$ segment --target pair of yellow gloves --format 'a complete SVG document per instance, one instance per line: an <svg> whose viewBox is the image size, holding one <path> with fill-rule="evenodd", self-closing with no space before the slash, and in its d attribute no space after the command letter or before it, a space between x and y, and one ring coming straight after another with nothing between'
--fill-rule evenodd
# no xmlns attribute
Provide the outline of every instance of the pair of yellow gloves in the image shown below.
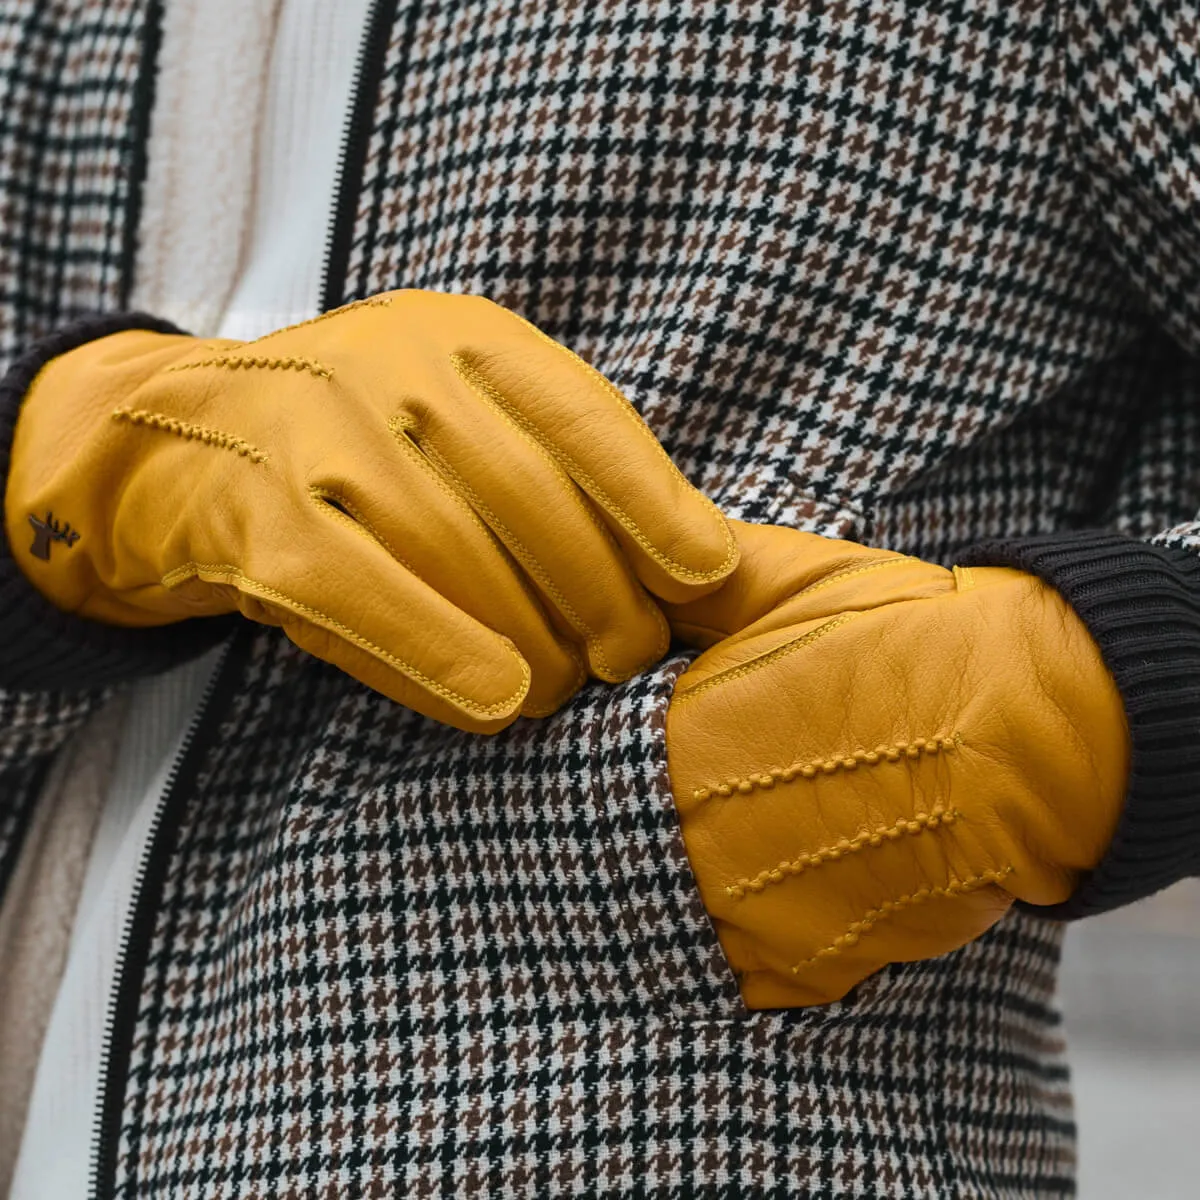
<svg viewBox="0 0 1200 1200"><path fill-rule="evenodd" d="M749 1006L827 1003L887 963L936 956L979 936L1018 898L1040 905L1062 902L1105 852L1121 810L1130 746L1121 699L1088 632L1054 590L1007 568L944 569L916 559L782 528L730 523L682 477L633 408L601 374L519 317L481 298L405 291L384 294L247 344L128 330L57 357L34 380L17 423L4 508L10 550L34 585L60 608L109 625L148 626L239 610L403 704L463 730L486 732L557 709L590 677L619 682L661 658L671 637L705 651L679 680L667 718L668 765L684 838L703 898Z"/></svg>

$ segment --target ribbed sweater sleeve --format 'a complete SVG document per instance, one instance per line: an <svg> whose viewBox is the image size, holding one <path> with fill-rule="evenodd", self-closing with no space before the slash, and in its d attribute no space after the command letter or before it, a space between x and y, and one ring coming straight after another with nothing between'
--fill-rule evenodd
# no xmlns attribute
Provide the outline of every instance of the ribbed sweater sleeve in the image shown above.
<svg viewBox="0 0 1200 1200"><path fill-rule="evenodd" d="M109 626L58 610L29 582L15 561L4 524L0 524L0 688L22 691L71 690L96 688L163 671L204 651L227 635L232 625L228 618L203 619L156 627L134 629ZM51 360L89 342L124 330L141 329L165 333L182 332L170 323L138 312L85 319L61 330L29 349L0 381L0 478L7 482L14 434L22 403L37 374Z"/></svg>
<svg viewBox="0 0 1200 1200"><path fill-rule="evenodd" d="M1087 625L1123 697L1132 738L1131 768L1126 804L1108 854L1065 904L1036 911L1061 918L1075 918L1114 909L1149 895L1185 877L1200 873L1200 556L1107 533L1097 532L1000 541L976 546L959 560L967 565L1006 565L1026 570L1055 587Z"/></svg>

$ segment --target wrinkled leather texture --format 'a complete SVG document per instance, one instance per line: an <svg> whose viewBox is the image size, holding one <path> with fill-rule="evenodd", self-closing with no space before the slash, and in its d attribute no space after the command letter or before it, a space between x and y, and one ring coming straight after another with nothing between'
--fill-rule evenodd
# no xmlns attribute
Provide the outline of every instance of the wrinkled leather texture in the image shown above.
<svg viewBox="0 0 1200 1200"><path fill-rule="evenodd" d="M239 610L252 619L281 626L296 643L405 705L459 728L486 732L559 707L590 674L612 682L625 679L659 658L669 642L666 623L649 593L678 601L710 591L734 568L737 547L719 511L685 481L633 408L598 372L522 319L481 297L399 290L246 343L129 331L98 340L53 361L36 378L18 420L4 510L8 537L24 573L60 608L101 622L138 627Z"/></svg>
<svg viewBox="0 0 1200 1200"><path fill-rule="evenodd" d="M707 649L679 679L667 718L669 771L686 845L704 901L749 1007L814 1005L836 1000L884 965L933 957L966 944L997 922L1016 897L1039 906L1062 902L1101 858L1114 834L1127 785L1130 745L1123 704L1090 633L1056 592L1036 578L1008 568L946 569L909 557L790 530L734 523L742 563L726 585L703 600L666 609L678 638Z"/></svg>

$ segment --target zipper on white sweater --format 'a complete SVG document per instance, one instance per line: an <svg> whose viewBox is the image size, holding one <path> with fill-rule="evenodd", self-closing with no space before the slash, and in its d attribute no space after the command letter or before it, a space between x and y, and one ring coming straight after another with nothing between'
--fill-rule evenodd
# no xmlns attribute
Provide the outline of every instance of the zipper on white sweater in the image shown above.
<svg viewBox="0 0 1200 1200"><path fill-rule="evenodd" d="M149 902L160 894L154 876L165 868L170 850L167 834L174 834L178 812L176 801L193 779L224 706L215 699L237 675L243 641L240 636L223 654L185 736L152 819L117 957L116 984L110 1001L101 1050L100 1091L93 1137L89 1200L105 1200L114 1194L129 1060L147 954L156 913ZM372 0L355 68L351 90L352 102L338 157L334 212L329 231L321 280L321 306L323 311L339 305L353 237L357 199L377 93L389 41L388 31L395 19L399 0Z"/></svg>
<svg viewBox="0 0 1200 1200"><path fill-rule="evenodd" d="M237 678L244 656L235 652L244 641L240 636L222 650L182 740L160 794L147 833L116 958L113 989L110 994L101 1045L98 1097L94 1122L88 1195L93 1200L113 1193L130 1050L140 997L144 960L156 913L146 900L156 898L159 888L148 888L152 875L165 867L171 846L166 845L165 832L175 830L166 817L177 815L180 788L193 780L219 722L222 706L214 705L215 696Z"/></svg>
<svg viewBox="0 0 1200 1200"><path fill-rule="evenodd" d="M339 151L334 192L334 211L327 238L321 277L320 306L322 311L333 309L356 297L344 293L357 213L357 206L369 137L389 41L389 32L395 21L399 0L371 0L351 86L351 107ZM414 12L421 6L417 3L410 3Z"/></svg>

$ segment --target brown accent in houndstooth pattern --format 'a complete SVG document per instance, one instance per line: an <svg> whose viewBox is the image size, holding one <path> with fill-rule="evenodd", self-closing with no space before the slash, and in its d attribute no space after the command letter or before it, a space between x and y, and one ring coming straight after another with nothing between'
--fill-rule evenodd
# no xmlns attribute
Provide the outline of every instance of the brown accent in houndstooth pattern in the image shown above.
<svg viewBox="0 0 1200 1200"><path fill-rule="evenodd" d="M0 376L7 372L15 357L77 315L118 308L128 288L137 166L147 128L148 108L141 66L145 53L148 0L7 0L0 8ZM52 756L103 699L102 694L0 694L0 889L7 882L33 802Z"/></svg>
<svg viewBox="0 0 1200 1200"><path fill-rule="evenodd" d="M619 690L593 686L560 715L485 740L445 730L394 706L299 653L275 633L260 633L244 657L211 755L176 841L146 975L123 1126L121 1195L259 1194L296 1200L311 1193L360 1196L692 1195L714 1191L921 1197L1037 1195L1068 1180L1073 1162L1070 1107L1053 993L1057 927L1016 915L975 946L937 962L890 970L848 1001L823 1010L747 1014L696 893L667 791L662 722L679 661Z"/></svg>
<svg viewBox="0 0 1200 1200"><path fill-rule="evenodd" d="M943 558L976 539L1103 522L1200 546L1195 364L1149 327L1152 312L1197 349L1194 144L1177 144L1181 96L1163 108L1145 81L1195 78L1183 22L1148 0L1061 0L1062 16L1039 0L735 0L536 4L523 0L432 0L396 4L345 248L329 284L336 300L401 285L487 292L584 353L630 394L687 471L731 510ZM898 1197L1036 1197L1072 1191L1073 1134L1053 991L1057 928L1017 914L973 946L935 962L890 969L826 1011L744 1013L693 888L665 784L661 722L675 664L617 689L591 688L559 716L480 741L434 727L370 694L262 632L235 663L216 744L179 816L138 1005L114 1191L123 1197L368 1195L777 1194ZM112 269L87 261L53 295L64 314ZM37 697L24 720L65 737L75 717ZM1159 179L1150 163L1179 164L1183 182L1145 209L1136 200ZM23 336L45 307L36 289L19 294ZM28 760L0 733L0 758L13 747L0 787ZM118 72L109 108L126 103L135 80ZM1143 152L1131 176L1118 170L1130 147ZM1135 50L1105 50L1133 30ZM103 195L125 204L114 176Z"/></svg>
<svg viewBox="0 0 1200 1200"><path fill-rule="evenodd" d="M6 884L15 865L28 819L46 773L56 752L102 702L104 696L89 694L40 694L10 693L0 690L0 892Z"/></svg>
<svg viewBox="0 0 1200 1200"><path fill-rule="evenodd" d="M32 343L80 316L119 308L130 287L139 178L148 126L151 74L141 69L153 52L153 30L146 25L155 0L6 0L0 12L0 375Z"/></svg>

